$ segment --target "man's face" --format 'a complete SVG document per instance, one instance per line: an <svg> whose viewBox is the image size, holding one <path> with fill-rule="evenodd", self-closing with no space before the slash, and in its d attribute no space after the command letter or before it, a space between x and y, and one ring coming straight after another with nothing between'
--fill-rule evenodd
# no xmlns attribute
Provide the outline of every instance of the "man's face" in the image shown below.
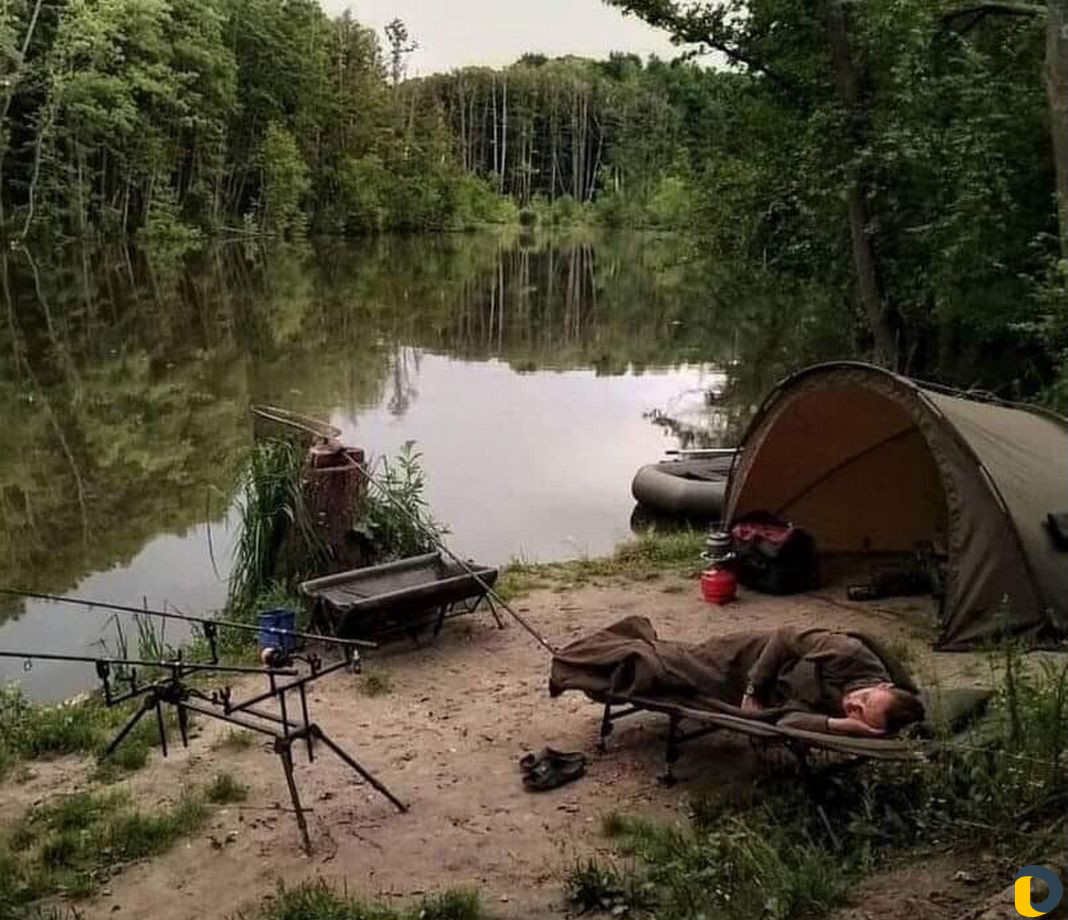
<svg viewBox="0 0 1068 920"><path fill-rule="evenodd" d="M892 693L893 685L886 683L853 691L843 698L843 709L846 716L858 719L877 731L885 731L887 724L887 713L893 701Z"/></svg>

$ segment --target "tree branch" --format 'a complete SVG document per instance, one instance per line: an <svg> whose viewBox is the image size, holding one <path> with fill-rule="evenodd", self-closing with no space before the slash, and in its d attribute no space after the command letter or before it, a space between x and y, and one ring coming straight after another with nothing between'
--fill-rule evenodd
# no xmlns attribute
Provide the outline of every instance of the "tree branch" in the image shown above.
<svg viewBox="0 0 1068 920"><path fill-rule="evenodd" d="M1044 6L1026 3L1002 2L986 2L959 9L943 15L941 20L944 27L963 34L969 31L988 16L1045 17L1048 11Z"/></svg>
<svg viewBox="0 0 1068 920"><path fill-rule="evenodd" d="M724 10L711 10L703 15L694 10L682 11L673 0L605 0L608 4L622 9L625 14L633 14L655 28L659 28L670 32L674 43L702 45L721 53L732 63L743 65L751 71L762 75L780 86L790 87L794 82L776 71L757 56L739 46L730 36L731 28L725 22Z"/></svg>

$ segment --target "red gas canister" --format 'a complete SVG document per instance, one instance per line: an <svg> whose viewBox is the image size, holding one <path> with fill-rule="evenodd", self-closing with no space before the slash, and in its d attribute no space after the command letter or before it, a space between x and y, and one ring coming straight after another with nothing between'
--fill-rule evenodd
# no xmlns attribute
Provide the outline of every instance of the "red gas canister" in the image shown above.
<svg viewBox="0 0 1068 920"><path fill-rule="evenodd" d="M701 577L701 586L704 599L708 602L722 605L734 599L737 591L737 580L735 575L730 571L726 569L713 568L704 572Z"/></svg>

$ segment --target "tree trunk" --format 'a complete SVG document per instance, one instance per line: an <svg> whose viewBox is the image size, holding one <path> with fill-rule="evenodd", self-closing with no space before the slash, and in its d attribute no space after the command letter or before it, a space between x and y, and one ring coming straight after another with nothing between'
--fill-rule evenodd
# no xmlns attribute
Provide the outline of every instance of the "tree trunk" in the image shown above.
<svg viewBox="0 0 1068 920"><path fill-rule="evenodd" d="M458 82L457 88L460 125L460 135L461 161L462 167L465 172L470 171L468 148L466 116L466 104L464 94L464 87L462 77Z"/></svg>
<svg viewBox="0 0 1068 920"><path fill-rule="evenodd" d="M499 178L499 152L498 129L498 117L496 87L496 78L494 77L491 86L492 130L492 140L493 170L494 174Z"/></svg>
<svg viewBox="0 0 1068 920"><path fill-rule="evenodd" d="M1055 171L1061 259L1068 262L1068 0L1049 0L1045 72L1050 114Z"/></svg>
<svg viewBox="0 0 1068 920"><path fill-rule="evenodd" d="M868 230L869 220L865 200L863 180L856 156L862 145L862 126L866 116L861 106L857 75L850 46L846 10L841 0L832 0L828 14L829 39L838 92L848 117L848 161L846 167L846 197L857 292L873 335L876 362L895 369L898 362L896 338L890 312L881 292L874 249Z"/></svg>
<svg viewBox="0 0 1068 920"><path fill-rule="evenodd" d="M507 143L508 121L508 90L507 75L504 75L502 86L502 107L501 140L500 168L499 179L499 193L503 195L505 188L505 174L507 163Z"/></svg>

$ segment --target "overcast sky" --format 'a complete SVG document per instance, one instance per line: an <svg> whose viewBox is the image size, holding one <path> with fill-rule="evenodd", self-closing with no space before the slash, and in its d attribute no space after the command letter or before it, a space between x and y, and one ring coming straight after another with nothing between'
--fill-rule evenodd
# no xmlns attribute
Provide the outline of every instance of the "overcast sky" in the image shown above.
<svg viewBox="0 0 1068 920"><path fill-rule="evenodd" d="M538 52L553 56L568 54L603 57L612 51L633 52L643 57L654 53L669 59L677 54L664 32L655 30L633 17L627 17L601 0L319 0L328 13L337 14L349 7L358 21L374 28L382 39L384 24L399 16L421 48L410 57L409 76L418 76L472 64L501 65L512 63L525 52Z"/></svg>

